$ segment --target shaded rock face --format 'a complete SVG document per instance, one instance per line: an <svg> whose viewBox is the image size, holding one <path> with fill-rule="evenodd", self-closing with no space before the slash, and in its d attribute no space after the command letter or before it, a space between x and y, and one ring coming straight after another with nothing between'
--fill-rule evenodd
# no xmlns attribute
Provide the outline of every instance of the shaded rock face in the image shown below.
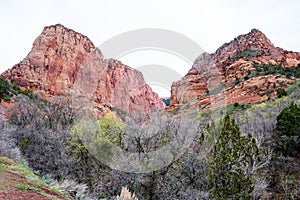
<svg viewBox="0 0 300 200"><path fill-rule="evenodd" d="M137 111L146 112L164 108L164 104L145 82L142 74L138 71L115 60L105 60L100 50L96 48L90 40L85 36L61 25L57 25L45 27L42 33L34 41L32 49L25 59L2 74L2 76L9 80L17 83L24 87L35 91L44 93L46 97L59 96L64 96L68 97L77 96L84 96L92 99L95 106L101 111L108 111L108 107L114 107L129 112L133 112Z"/></svg>
<svg viewBox="0 0 300 200"><path fill-rule="evenodd" d="M141 111L146 112L164 108L164 104L156 93L154 93L150 87L145 83L142 73L127 66L116 60L111 59L109 60L105 60L105 65L106 67L103 73L100 73L99 79L99 83L97 87L95 95L100 103L101 102L126 111L135 112Z"/></svg>
<svg viewBox="0 0 300 200"><path fill-rule="evenodd" d="M290 83L294 82L296 78L290 77L280 76L273 74L266 74L260 75L254 65L273 65L287 67L297 66L300 62L300 53L288 51L282 49L274 46L268 38L260 30L254 29L247 34L241 35L230 42L223 45L213 54L203 53L197 58L189 72L180 80L173 83L171 89L170 109L177 108L190 101L190 106L196 108L212 107L214 103L218 102L222 104L230 104L236 102L243 102L243 103L260 101L267 98L276 96L279 89L286 89Z"/></svg>

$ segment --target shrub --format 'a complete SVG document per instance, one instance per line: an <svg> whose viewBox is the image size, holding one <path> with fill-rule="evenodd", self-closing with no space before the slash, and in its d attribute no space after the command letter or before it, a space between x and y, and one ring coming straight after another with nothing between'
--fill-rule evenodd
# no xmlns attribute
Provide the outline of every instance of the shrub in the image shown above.
<svg viewBox="0 0 300 200"><path fill-rule="evenodd" d="M10 123L16 127L11 133L17 144L31 167L35 170L41 171L44 174L52 174L54 178L59 178L67 166L64 157L64 150L66 138L69 132L69 127L72 122L74 115L73 110L67 101L62 99L57 99L50 103L45 101L35 100L23 96L21 97L15 98L15 104L11 107L11 111Z"/></svg>
<svg viewBox="0 0 300 200"><path fill-rule="evenodd" d="M279 98L283 98L281 97L287 96L287 92L283 89L280 89L277 93L277 97Z"/></svg>

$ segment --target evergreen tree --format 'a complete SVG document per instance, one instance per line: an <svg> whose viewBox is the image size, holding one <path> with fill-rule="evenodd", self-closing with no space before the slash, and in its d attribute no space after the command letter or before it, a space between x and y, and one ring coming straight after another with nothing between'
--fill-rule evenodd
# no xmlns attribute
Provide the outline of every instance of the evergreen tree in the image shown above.
<svg viewBox="0 0 300 200"><path fill-rule="evenodd" d="M208 165L208 180L211 188L210 193L211 197L215 199L250 199L250 195L254 188L253 182L250 176L251 167L250 167L253 160L258 154L258 150L255 139L249 134L246 136L241 136L239 129L239 127L235 124L234 120L230 120L230 116L226 115L224 121L224 125L214 147L213 148L210 155Z"/></svg>
<svg viewBox="0 0 300 200"><path fill-rule="evenodd" d="M300 136L300 109L297 105L292 102L289 107L284 108L281 112L277 117L277 121L276 125L275 132L279 137L284 136L284 135L289 137L290 136Z"/></svg>
<svg viewBox="0 0 300 200"><path fill-rule="evenodd" d="M283 109L281 113L277 116L277 121L276 125L275 132L278 137L276 140L276 145L275 149L279 152L280 152L285 156L299 156L300 148L300 109L297 105L292 102L289 106Z"/></svg>

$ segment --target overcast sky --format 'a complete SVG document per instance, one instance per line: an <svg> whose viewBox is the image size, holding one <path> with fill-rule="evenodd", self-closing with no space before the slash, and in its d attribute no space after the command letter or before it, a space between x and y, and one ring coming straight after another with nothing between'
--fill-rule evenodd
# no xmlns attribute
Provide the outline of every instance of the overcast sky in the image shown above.
<svg viewBox="0 0 300 200"><path fill-rule="evenodd" d="M286 49L300 52L300 1L296 0L252 0L248 1L238 0L121 0L99 0L91 1L87 0L83 1L75 0L29 0L25 1L19 0L0 1L0 19L1 23L0 52L1 57L0 62L0 72L2 72L20 61L27 55L31 48L34 40L42 31L44 26L52 25L60 23L67 27L79 32L89 37L93 42L97 46L113 36L123 32L141 28L160 28L172 30L185 35L195 41L207 52L212 53L225 42L228 42L240 34L248 33L253 28L257 28L266 34L268 38L272 41L274 45Z"/></svg>

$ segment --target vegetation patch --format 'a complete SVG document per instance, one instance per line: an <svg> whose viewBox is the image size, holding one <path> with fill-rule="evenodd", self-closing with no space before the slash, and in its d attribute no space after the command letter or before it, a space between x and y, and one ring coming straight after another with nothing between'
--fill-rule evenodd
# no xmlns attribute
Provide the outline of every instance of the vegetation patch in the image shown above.
<svg viewBox="0 0 300 200"><path fill-rule="evenodd" d="M32 98L33 96L33 94L31 90L22 90L17 84L13 82L11 83L6 80L2 77L0 75L0 103L2 100L9 101L10 101L13 96L20 94L22 94Z"/></svg>
<svg viewBox="0 0 300 200"><path fill-rule="evenodd" d="M287 88L286 93L288 95L292 94L296 89L300 88L300 80L297 80L291 87Z"/></svg>
<svg viewBox="0 0 300 200"><path fill-rule="evenodd" d="M5 198L9 199L14 197L14 195L19 194L18 191L22 191L22 198L30 197L33 193L25 193L28 191L32 191L37 193L35 195L37 199L39 194L41 199L46 197L52 199L68 199L58 192L58 188L52 187L48 185L32 172L25 164L17 163L11 159L6 157L0 157L0 194L1 196L1 190L7 191L5 193Z"/></svg>
<svg viewBox="0 0 300 200"><path fill-rule="evenodd" d="M296 78L300 78L300 64L299 64L296 66L288 67L284 67L280 65L264 64L260 64L256 62L253 62L253 66L256 70L255 76L256 75L262 76L271 74L282 75L289 79L293 77Z"/></svg>
<svg viewBox="0 0 300 200"><path fill-rule="evenodd" d="M30 190L35 191L39 193L43 193L42 192L40 189L33 187L32 187L28 185L18 185L14 187L16 188L14 189L19 190Z"/></svg>
<svg viewBox="0 0 300 200"><path fill-rule="evenodd" d="M210 88L209 89L207 92L207 94L212 95L217 94L221 92L225 89L225 85L222 83L218 83L220 84L217 84L214 86Z"/></svg>
<svg viewBox="0 0 300 200"><path fill-rule="evenodd" d="M247 50L247 49L243 51L238 51L232 58L233 60L237 60L241 58L248 58L248 59L252 57L254 57L258 55L258 50Z"/></svg>
<svg viewBox="0 0 300 200"><path fill-rule="evenodd" d="M226 105L226 107L225 108L227 113L230 114L234 112L239 111L245 110L251 107L251 103L242 103L234 102L236 103Z"/></svg>

